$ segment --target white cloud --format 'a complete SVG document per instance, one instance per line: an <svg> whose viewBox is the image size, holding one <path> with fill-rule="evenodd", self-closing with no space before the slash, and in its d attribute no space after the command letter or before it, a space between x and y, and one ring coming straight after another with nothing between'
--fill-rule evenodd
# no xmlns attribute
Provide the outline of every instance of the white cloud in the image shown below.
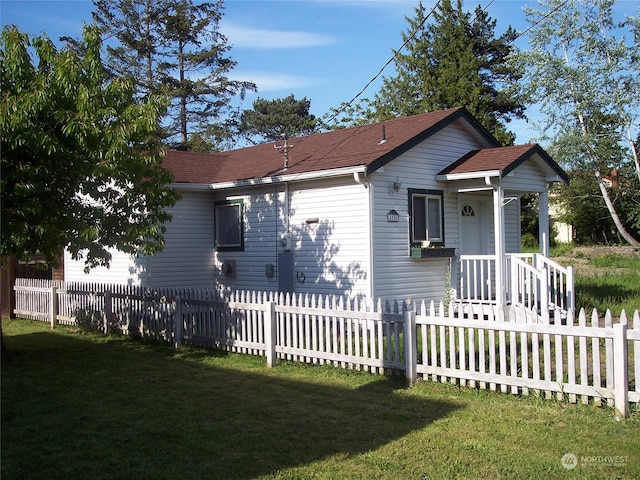
<svg viewBox="0 0 640 480"><path fill-rule="evenodd" d="M246 27L230 22L222 21L220 25L220 31L227 37L229 45L235 48L277 49L286 48L302 48L322 46L333 44L338 40L330 36L300 31L290 31L259 29Z"/></svg>
<svg viewBox="0 0 640 480"><path fill-rule="evenodd" d="M325 83L322 80L317 78L276 73L262 72L244 72L235 70L229 77L234 80L245 81L250 81L256 84L258 91L258 96L263 92L286 90L290 90L315 86Z"/></svg>

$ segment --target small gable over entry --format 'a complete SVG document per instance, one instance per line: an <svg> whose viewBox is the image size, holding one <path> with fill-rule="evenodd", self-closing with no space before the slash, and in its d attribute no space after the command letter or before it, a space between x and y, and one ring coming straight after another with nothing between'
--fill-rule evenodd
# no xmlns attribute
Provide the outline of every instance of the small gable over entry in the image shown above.
<svg viewBox="0 0 640 480"><path fill-rule="evenodd" d="M505 258L505 206L514 198L524 193L539 193L539 236L542 255L549 256L549 225L547 184L551 182L569 182L569 178L559 165L537 144L528 145L488 148L471 151L438 173L435 178L441 182L446 182L448 191L459 193L491 194L493 209L493 227L496 258ZM496 285L504 286L506 265L503 261L496 264ZM476 212L468 205L464 205L460 215L474 216ZM497 292L498 296L504 296L504 287L501 292ZM504 303L504 299L497 298L499 303Z"/></svg>

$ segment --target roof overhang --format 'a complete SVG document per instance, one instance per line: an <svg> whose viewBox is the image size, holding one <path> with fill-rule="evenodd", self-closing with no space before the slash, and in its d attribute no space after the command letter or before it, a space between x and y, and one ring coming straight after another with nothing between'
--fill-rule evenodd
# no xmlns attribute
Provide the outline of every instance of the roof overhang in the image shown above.
<svg viewBox="0 0 640 480"><path fill-rule="evenodd" d="M503 173L499 170L490 170L484 171L462 173L440 174L436 175L436 181L458 181L465 180L484 179L488 177L501 177Z"/></svg>
<svg viewBox="0 0 640 480"><path fill-rule="evenodd" d="M280 174L262 178L237 180L233 181L208 184L186 183L174 183L169 186L178 190L189 191L199 191L222 190L234 188L260 186L278 184L282 184L291 182L330 178L334 177L349 176L356 174L366 174L366 166L362 165L358 166L310 172L293 173L289 174L284 171Z"/></svg>

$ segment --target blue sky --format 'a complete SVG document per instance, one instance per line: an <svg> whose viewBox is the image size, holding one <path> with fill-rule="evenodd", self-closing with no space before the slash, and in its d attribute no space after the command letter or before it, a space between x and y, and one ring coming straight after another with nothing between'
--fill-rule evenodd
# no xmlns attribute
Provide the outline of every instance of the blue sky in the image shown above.
<svg viewBox="0 0 640 480"><path fill-rule="evenodd" d="M413 17L418 1L408 0L225 0L223 17L220 28L232 49L228 55L238 63L231 76L236 79L253 81L258 87L258 93L248 95L241 108L250 108L256 97L271 99L284 97L293 93L297 99L305 97L311 101L311 113L320 116L357 95L391 58L393 50L402 46L401 34L409 28L405 17ZM15 24L23 31L33 34L45 33L55 41L61 36L80 37L83 23L90 23L93 6L91 0L0 0L0 17L2 25ZM503 33L510 24L520 32L528 27L522 10L525 5L537 7L537 0L466 0L463 5L470 10L480 4L497 23L496 35ZM509 128L516 133L518 143L527 143L536 133L523 121L510 123ZM379 78L360 96L372 98L380 86ZM622 4L632 15L637 8L636 0L622 0ZM382 76L394 76L392 63L383 72ZM435 4L435 0L422 0L428 9ZM517 44L526 49L526 36Z"/></svg>

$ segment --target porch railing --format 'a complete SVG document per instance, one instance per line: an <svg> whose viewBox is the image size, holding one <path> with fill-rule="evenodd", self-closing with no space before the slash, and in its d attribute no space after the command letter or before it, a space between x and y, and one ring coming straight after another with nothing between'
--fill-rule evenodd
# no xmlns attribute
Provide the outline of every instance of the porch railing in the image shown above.
<svg viewBox="0 0 640 480"><path fill-rule="evenodd" d="M571 266L565 267L541 254L508 254L507 259L507 271L510 278L508 285L508 298L513 305L521 305L536 309L542 313L546 311L551 312L557 309L564 315L569 310L575 308L574 272Z"/></svg>
<svg viewBox="0 0 640 480"><path fill-rule="evenodd" d="M460 255L460 276L458 296L464 302L468 302L484 304L490 304L495 303L496 294L495 277L495 255Z"/></svg>
<svg viewBox="0 0 640 480"><path fill-rule="evenodd" d="M507 254L505 268L505 289L507 303L524 306L529 309L534 309L541 313L553 311L557 309L563 314L575 307L574 275L572 267L565 267L540 254ZM482 304L496 304L496 298L496 261L495 255L461 255L459 282L457 295L459 301Z"/></svg>

